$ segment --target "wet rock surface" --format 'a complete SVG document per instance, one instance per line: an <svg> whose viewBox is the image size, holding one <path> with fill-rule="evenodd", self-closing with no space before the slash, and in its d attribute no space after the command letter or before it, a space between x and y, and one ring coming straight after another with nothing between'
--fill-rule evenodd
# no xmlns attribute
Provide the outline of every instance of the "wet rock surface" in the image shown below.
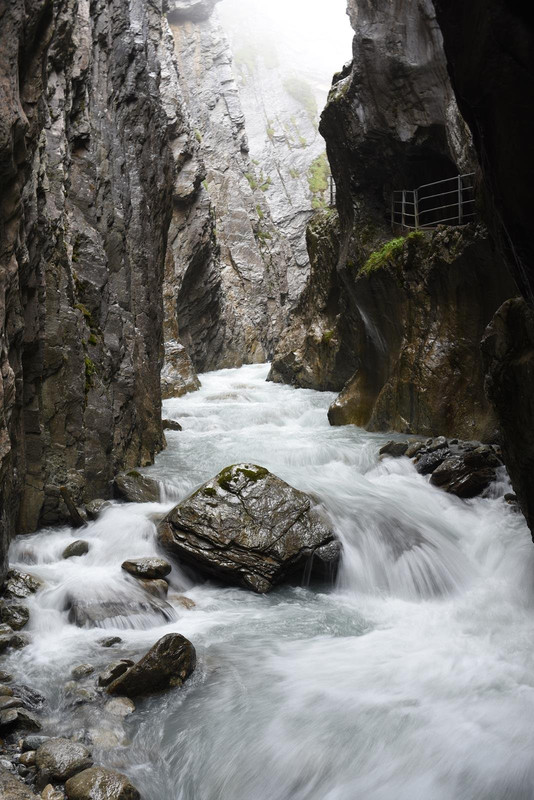
<svg viewBox="0 0 534 800"><path fill-rule="evenodd" d="M40 746L36 752L36 764L39 769L46 773L53 779L59 781L64 781L77 773L90 767L93 763L89 750L83 745L64 738L52 738Z"/></svg>
<svg viewBox="0 0 534 800"><path fill-rule="evenodd" d="M430 483L463 499L468 499L482 494L497 477L497 469L504 466L500 447L495 445L482 445L478 443L460 441L456 439L450 442L444 437L422 441L391 441L381 448L380 453L381 457L391 457L395 458L404 456L412 458L420 475L430 475Z"/></svg>
<svg viewBox="0 0 534 800"><path fill-rule="evenodd" d="M140 503L145 502L160 502L160 488L159 483L155 480L143 475L135 470L116 477L114 483L115 489L119 497L128 502Z"/></svg>
<svg viewBox="0 0 534 800"><path fill-rule="evenodd" d="M196 654L193 645L184 637L178 634L168 634L158 641L142 659L130 668L108 686L108 693L116 695L123 695L127 697L133 697L151 694L181 686L193 671L196 664Z"/></svg>
<svg viewBox="0 0 534 800"><path fill-rule="evenodd" d="M70 598L67 602L68 615L69 621L80 627L105 627L110 620L116 619L119 624L131 625L133 620L143 617L157 619L161 622L171 622L176 616L174 609L169 604L155 598L147 600L135 597L129 600L119 601L86 602L81 598Z"/></svg>
<svg viewBox="0 0 534 800"><path fill-rule="evenodd" d="M121 566L123 570L136 577L150 579L165 578L171 571L172 567L170 563L163 559L155 557L147 557L124 561Z"/></svg>
<svg viewBox="0 0 534 800"><path fill-rule="evenodd" d="M18 779L12 773L2 766L0 766L0 797L4 800L35 800L38 796L28 787Z"/></svg>
<svg viewBox="0 0 534 800"><path fill-rule="evenodd" d="M311 577L324 577L334 575L339 555L339 547L327 522L313 506L311 499L261 467L248 464L238 464L224 470L169 513L160 526L158 534L161 545L171 554L201 571L230 583L261 593L269 591L275 584L291 579L298 580L308 571Z"/></svg>
<svg viewBox="0 0 534 800"><path fill-rule="evenodd" d="M161 374L161 381L162 399L182 396L187 393L197 391L200 387L200 382L197 376L192 362L184 346L175 340L165 341L165 356L164 363Z"/></svg>
<svg viewBox="0 0 534 800"><path fill-rule="evenodd" d="M79 773L68 780L65 787L68 800L141 800L139 793L125 775L102 767L93 767Z"/></svg>
<svg viewBox="0 0 534 800"><path fill-rule="evenodd" d="M73 557L83 556L89 552L89 543L84 540L76 540L70 544L66 547L62 554L62 559L67 559Z"/></svg>

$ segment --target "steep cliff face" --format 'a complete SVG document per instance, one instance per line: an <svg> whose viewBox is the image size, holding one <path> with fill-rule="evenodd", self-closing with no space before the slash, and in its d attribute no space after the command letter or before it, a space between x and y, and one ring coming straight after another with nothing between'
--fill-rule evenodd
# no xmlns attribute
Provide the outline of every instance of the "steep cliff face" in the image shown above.
<svg viewBox="0 0 534 800"><path fill-rule="evenodd" d="M532 147L532 135L534 128L534 110L531 102L534 83L534 13L530 5L516 0L474 0L467 4L459 0L435 0L434 4L442 33L452 82L461 112L471 130L487 189L488 206L486 210L494 233L506 255L518 286L530 304L534 304L534 243L532 235L532 221L534 213L534 199L529 178L534 172L534 151Z"/></svg>
<svg viewBox="0 0 534 800"><path fill-rule="evenodd" d="M171 245L167 263L166 296L170 298L169 306L176 309L179 339L186 347L196 367L203 370L263 361L270 357L288 315L288 275L296 268L291 248L273 223L265 196L269 178L250 159L243 112L233 71L230 48L216 16L207 14L201 20L170 3L169 18L174 37L181 91L189 109L193 135L203 163L201 191L196 191L192 205L184 192L177 199L170 239ZM195 175L195 162L191 160L188 167L190 173Z"/></svg>
<svg viewBox="0 0 534 800"><path fill-rule="evenodd" d="M1 183L1 276L0 323L2 328L0 458L3 559L7 540L15 530L33 530L38 524L59 522L67 516L58 488L66 484L75 503L110 494L112 477L119 469L149 462L162 443L159 381L162 347L162 279L175 171L173 153L180 169L181 127L174 98L163 96L166 75L175 69L161 4L95 0L38 3L11 2L0 11L1 95L0 163Z"/></svg>
<svg viewBox="0 0 534 800"><path fill-rule="evenodd" d="M391 191L412 188L474 169L475 163L468 131L459 114L448 78L440 33L430 0L400 0L384 5L359 0L348 5L354 31L354 61L334 78L334 85L320 123L336 184L340 224L337 262L330 260L331 286L337 285L337 306L331 307L329 329L321 330L336 358L330 359L331 371L316 384L338 389L349 382L330 414L332 424L356 423L377 430L393 429L432 435L440 433L481 439L494 435L495 423L483 391L482 365L478 342L496 307L514 291L514 285L480 229L402 237L393 240L390 223ZM308 386L315 369L309 369L309 345L299 343L283 337L274 360L271 378L300 384L303 375ZM479 281L489 286L484 303L479 303ZM309 343L310 330L303 336Z"/></svg>
<svg viewBox="0 0 534 800"><path fill-rule="evenodd" d="M499 309L487 331L484 341L484 351L488 366L487 391L495 409L502 434L503 452L513 485L530 528L534 536L534 441L531 434L534 418L532 399L534 395L534 320L531 307L534 302L534 246L531 229L534 204L530 178L534 169L532 138L534 131L534 115L531 100L534 87L534 14L531 7L515 0L492 0L467 3L434 1L444 40L450 74L460 108L471 129L486 187L485 213L493 235L505 257L524 299L510 300Z"/></svg>

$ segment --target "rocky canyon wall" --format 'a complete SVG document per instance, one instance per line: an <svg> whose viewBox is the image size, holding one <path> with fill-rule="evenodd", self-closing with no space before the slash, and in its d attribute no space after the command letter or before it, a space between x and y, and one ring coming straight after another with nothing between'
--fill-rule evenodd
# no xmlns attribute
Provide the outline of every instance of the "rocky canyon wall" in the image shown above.
<svg viewBox="0 0 534 800"><path fill-rule="evenodd" d="M251 160L242 107L233 68L230 47L211 3L204 3L204 13L198 14L199 3L188 11L184 3L170 4L169 18L174 38L180 88L190 115L194 143L202 163L202 175L194 158L188 162L188 173L194 186L184 187L176 198L166 270L165 295L169 330L177 319L176 335L189 353L197 369L204 370L264 361L271 357L299 289L291 285L297 269L292 248L273 222L265 194L269 181L261 166Z"/></svg>
<svg viewBox="0 0 534 800"><path fill-rule="evenodd" d="M318 276L331 287L328 321L319 307L313 327L297 311L288 336L282 339L273 363L270 378L318 388L345 389L330 413L331 423L355 423L377 430L398 430L429 435L443 434L475 438L493 438L496 424L484 392L480 339L496 308L514 292L514 285L481 226L406 235L406 231L391 232L391 191L412 188L477 169L468 128L461 118L448 77L440 32L431 0L397 0L384 6L362 0L349 2L349 13L354 30L353 61L336 76L321 124L336 185L339 224L338 247L318 248L322 266L312 272L312 283ZM318 351L328 345L330 371L317 377ZM484 302L480 303L480 284L489 287ZM331 242L333 234L323 227L321 235Z"/></svg>
<svg viewBox="0 0 534 800"><path fill-rule="evenodd" d="M516 280L523 297L509 300L499 309L485 335L483 346L488 371L486 389L495 409L502 434L503 452L513 485L530 528L534 536L534 440L532 434L534 418L534 323L532 308L534 301L534 245L531 231L534 205L530 178L534 170L534 151L532 147L534 120L532 101L534 86L534 13L530 5L512 0L473 1L469 3L435 0L436 11L443 35L449 70L461 111L470 127L485 181L485 214L492 232Z"/></svg>
<svg viewBox="0 0 534 800"><path fill-rule="evenodd" d="M112 478L121 469L150 462L162 442L159 383L162 351L162 289L164 262L176 173L185 165L184 120L179 98L166 91L174 79L173 47L161 3L91 0L60 0L35 3L12 0L0 8L0 259L0 321L2 340L0 376L0 454L1 564L11 534L66 520L68 514L59 490L66 485L75 504L110 495Z"/></svg>

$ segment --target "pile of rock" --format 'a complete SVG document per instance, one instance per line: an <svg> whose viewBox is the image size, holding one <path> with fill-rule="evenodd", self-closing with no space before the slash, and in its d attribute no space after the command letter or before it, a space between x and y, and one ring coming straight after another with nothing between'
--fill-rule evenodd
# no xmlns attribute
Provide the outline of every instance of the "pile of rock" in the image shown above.
<svg viewBox="0 0 534 800"><path fill-rule="evenodd" d="M39 797L43 800L85 800L140 800L139 793L126 776L113 770L98 766L94 766L90 751L82 744L66 738L52 738L41 736L28 736L21 742L21 752L15 755L12 762L5 759L0 760L0 796L6 800L34 800ZM17 775L23 777L27 783L22 782Z"/></svg>
<svg viewBox="0 0 534 800"><path fill-rule="evenodd" d="M167 575L171 572L172 567L170 563L163 559L155 557L146 557L144 558L133 559L123 562L122 569L137 579L142 588L146 590L149 594L162 597L166 597L168 592L168 583L165 579Z"/></svg>
<svg viewBox="0 0 534 800"><path fill-rule="evenodd" d="M460 441L456 439L447 440L444 436L420 441L390 441L380 449L380 456L399 457L407 457L412 459L418 472L423 475L430 475L430 483L463 499L468 499L482 494L496 478L497 469L504 466L500 449L497 445Z"/></svg>

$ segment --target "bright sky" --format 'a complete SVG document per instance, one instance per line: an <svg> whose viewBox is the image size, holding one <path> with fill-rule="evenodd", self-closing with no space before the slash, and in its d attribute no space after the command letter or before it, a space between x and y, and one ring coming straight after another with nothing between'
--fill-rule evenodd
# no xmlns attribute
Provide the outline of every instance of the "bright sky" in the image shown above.
<svg viewBox="0 0 534 800"><path fill-rule="evenodd" d="M346 0L222 0L217 7L223 22L244 36L250 33L257 37L274 42L281 60L292 70L300 71L312 77L327 90L333 74L341 69L344 64L352 58L351 48L353 33L346 12Z"/></svg>

